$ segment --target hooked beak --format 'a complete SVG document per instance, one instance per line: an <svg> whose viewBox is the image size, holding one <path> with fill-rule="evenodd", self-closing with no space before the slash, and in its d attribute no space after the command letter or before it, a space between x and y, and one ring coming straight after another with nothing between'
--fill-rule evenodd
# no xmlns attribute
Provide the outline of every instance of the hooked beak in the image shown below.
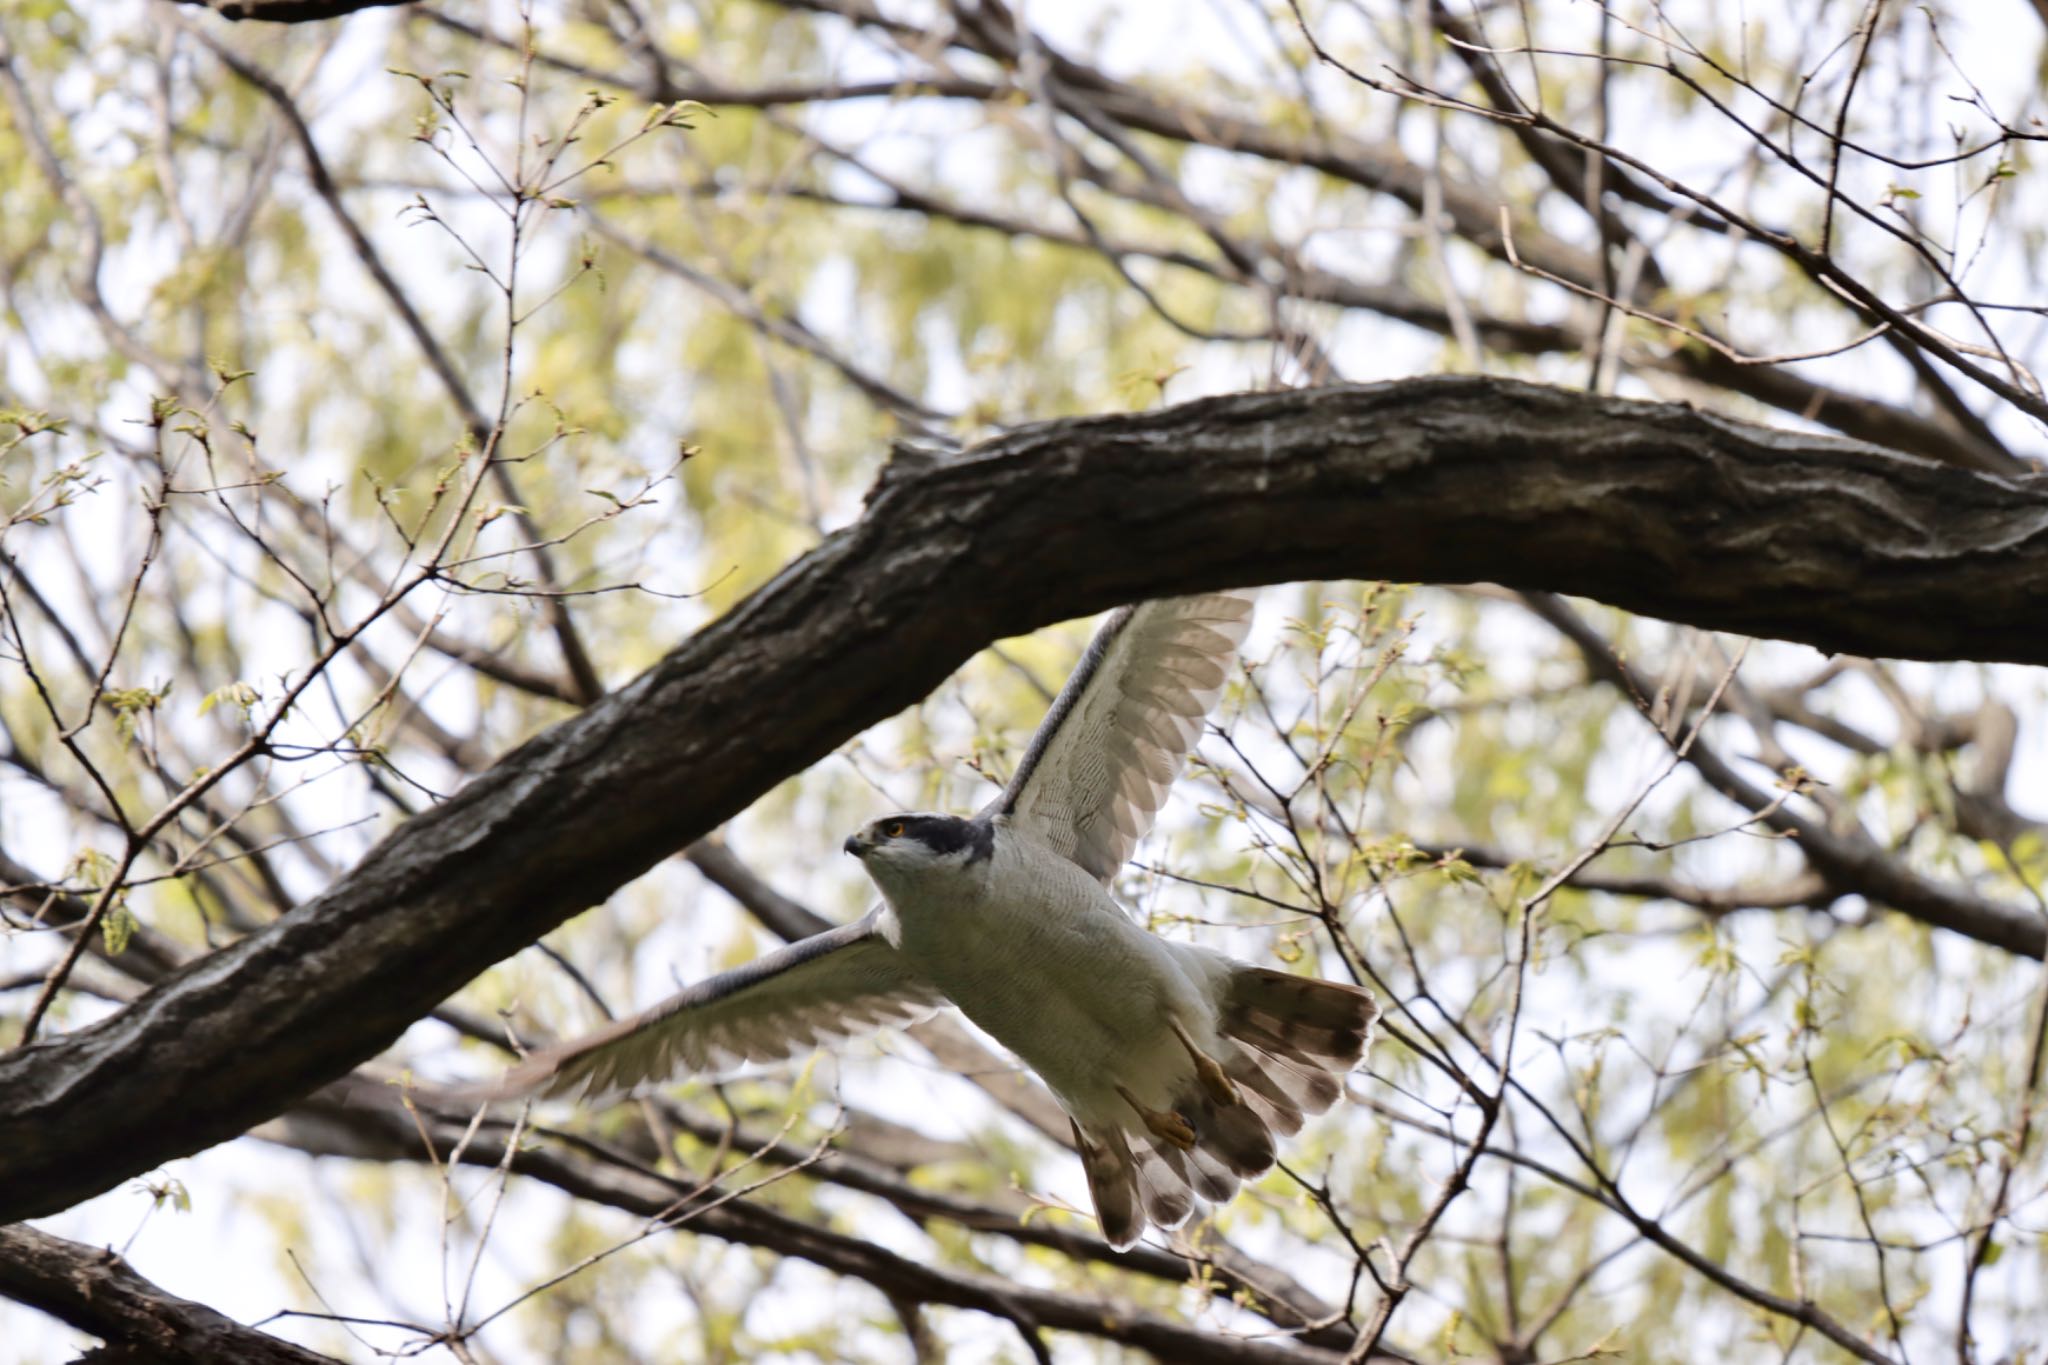
<svg viewBox="0 0 2048 1365"><path fill-rule="evenodd" d="M842 851L858 858L863 857L868 848L860 834L856 833L845 840L842 846Z"/></svg>

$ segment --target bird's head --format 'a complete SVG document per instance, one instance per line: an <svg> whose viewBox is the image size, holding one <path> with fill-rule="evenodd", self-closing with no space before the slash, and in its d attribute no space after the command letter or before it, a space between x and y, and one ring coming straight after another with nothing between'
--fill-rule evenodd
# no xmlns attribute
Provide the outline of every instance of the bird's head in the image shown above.
<svg viewBox="0 0 2048 1365"><path fill-rule="evenodd" d="M871 877L886 887L892 881L961 874L978 869L987 863L993 850L994 828L987 822L928 812L904 812L873 821L846 840L842 850L860 859Z"/></svg>

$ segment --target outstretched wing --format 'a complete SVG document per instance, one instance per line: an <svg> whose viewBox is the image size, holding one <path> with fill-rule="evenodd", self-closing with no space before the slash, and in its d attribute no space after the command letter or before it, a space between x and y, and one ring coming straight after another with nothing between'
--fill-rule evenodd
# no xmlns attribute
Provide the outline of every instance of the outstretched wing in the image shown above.
<svg viewBox="0 0 2048 1365"><path fill-rule="evenodd" d="M1148 602L1120 609L1107 618L1047 714L1005 790L982 814L1007 815L1102 881L1110 879L1149 828L1221 692L1234 655L1249 630L1253 601L1247 593L1219 593Z"/></svg>
<svg viewBox="0 0 2048 1365"><path fill-rule="evenodd" d="M825 1042L920 1018L945 1001L937 989L915 974L878 929L879 908L853 923L806 938L733 970L707 978L663 1002L573 1042L531 1055L490 1091L492 1099L534 1095L597 1097L686 1072L726 1069L746 1061L778 1061Z"/></svg>

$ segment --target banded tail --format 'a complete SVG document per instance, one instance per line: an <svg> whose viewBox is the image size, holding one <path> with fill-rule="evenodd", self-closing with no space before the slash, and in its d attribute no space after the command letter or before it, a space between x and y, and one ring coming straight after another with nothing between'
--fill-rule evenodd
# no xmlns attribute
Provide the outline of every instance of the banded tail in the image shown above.
<svg viewBox="0 0 2048 1365"><path fill-rule="evenodd" d="M1307 1115L1324 1113L1342 1093L1342 1078L1361 1061L1379 1010L1371 993L1359 987L1233 963L1218 1018L1220 1075L1202 1075L1199 1068L1175 1098L1174 1111L1149 1124L1133 1113L1128 1123L1073 1128L1104 1238L1120 1250L1135 1244L1148 1224L1171 1230L1188 1221L1197 1198L1215 1204L1232 1197L1240 1181L1262 1174L1275 1162L1275 1137L1298 1134Z"/></svg>

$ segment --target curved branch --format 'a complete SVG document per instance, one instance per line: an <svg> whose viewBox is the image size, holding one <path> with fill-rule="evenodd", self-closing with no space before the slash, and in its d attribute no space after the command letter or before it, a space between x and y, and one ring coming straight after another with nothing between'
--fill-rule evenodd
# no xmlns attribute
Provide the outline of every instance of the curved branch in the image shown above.
<svg viewBox="0 0 2048 1365"><path fill-rule="evenodd" d="M253 1365L333 1365L332 1359L237 1323L209 1307L168 1294L136 1273L121 1256L110 1250L81 1245L26 1226L0 1227L0 1295L43 1311L108 1343L107 1353L94 1352L85 1359L130 1360L210 1365L226 1359Z"/></svg>
<svg viewBox="0 0 2048 1365"><path fill-rule="evenodd" d="M0 1056L0 1220L58 1210L157 1164L234 1136L373 1055L472 977L736 814L769 788L920 697L988 642L1128 600L1250 583L1333 577L1497 583L1578 594L1678 621L1874 655L2048 662L2048 478L1977 475L1839 440L1792 435L1670 406L1606 399L1503 380L1434 377L1379 385L1229 396L1147 413L1042 423L955 455L899 447L856 523L833 535L626 687L523 745L450 800L399 828L335 885L263 930L166 978L129 1008L72 1034Z"/></svg>

